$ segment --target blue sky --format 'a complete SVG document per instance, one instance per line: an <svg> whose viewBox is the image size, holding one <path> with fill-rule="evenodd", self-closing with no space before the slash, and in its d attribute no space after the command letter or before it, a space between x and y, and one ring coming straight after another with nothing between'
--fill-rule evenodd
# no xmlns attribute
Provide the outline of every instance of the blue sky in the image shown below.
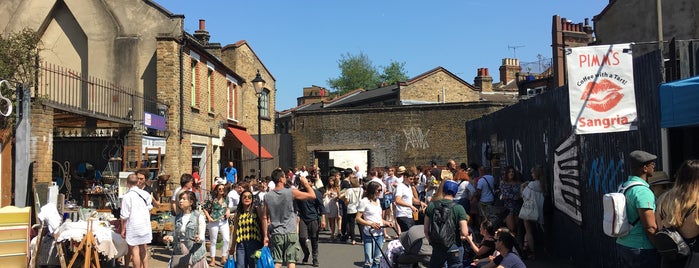
<svg viewBox="0 0 699 268"><path fill-rule="evenodd" d="M276 0L260 1L206 0L154 0L174 14L185 14L185 31L192 33L198 29L198 19L206 19L206 29L211 35L211 41L226 45L242 40L247 41L276 79L277 93L276 110L280 111L296 106L296 98L302 96L302 88L314 85L328 88L327 79L339 77L338 61L346 52L355 55L364 52L375 66L387 66L391 61L404 62L407 75L413 77L439 66L443 67L472 84L478 68L488 68L495 81L499 79L498 69L503 58L517 57L522 62L535 62L539 54L551 58L551 34L552 16L557 15L577 23L592 17L600 13L609 0L584 0L580 1L542 0L519 1L509 0L462 0L422 1L407 0L301 1Z"/></svg>

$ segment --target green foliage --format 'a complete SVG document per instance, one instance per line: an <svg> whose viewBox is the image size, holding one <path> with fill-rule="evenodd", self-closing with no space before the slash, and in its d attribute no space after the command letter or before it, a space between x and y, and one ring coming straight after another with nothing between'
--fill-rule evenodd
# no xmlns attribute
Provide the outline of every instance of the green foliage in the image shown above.
<svg viewBox="0 0 699 268"><path fill-rule="evenodd" d="M406 63L400 63L393 61L386 67L382 67L383 72L381 75L365 53L361 52L357 55L353 55L349 53L343 54L338 62L338 66L341 72L340 76L336 78L330 78L327 82L330 88L334 89L333 95L339 95L361 88L367 90L379 87L382 83L391 84L398 82L408 80L403 67Z"/></svg>
<svg viewBox="0 0 699 268"><path fill-rule="evenodd" d="M405 63L400 63L393 61L387 66L383 66L383 72L380 76L382 83L389 84L393 84L399 82L407 81L408 77L404 69Z"/></svg>
<svg viewBox="0 0 699 268"><path fill-rule="evenodd" d="M37 32L30 29L25 29L19 32L10 34L6 36L0 36L0 79L8 80L11 83L4 83L0 89L4 97L9 99L16 108L17 102L14 86L20 83L30 86L36 79L36 72L37 68L36 61L38 59L40 36ZM14 116L0 118L0 127L5 128L13 126L15 118ZM7 107L0 107L3 111L7 111ZM6 105L4 101L0 106Z"/></svg>
<svg viewBox="0 0 699 268"><path fill-rule="evenodd" d="M29 84L35 81L36 60L39 54L38 45L40 41L40 37L38 33L30 29L25 29L19 32L11 34L5 37L0 36L0 78L17 82Z"/></svg>

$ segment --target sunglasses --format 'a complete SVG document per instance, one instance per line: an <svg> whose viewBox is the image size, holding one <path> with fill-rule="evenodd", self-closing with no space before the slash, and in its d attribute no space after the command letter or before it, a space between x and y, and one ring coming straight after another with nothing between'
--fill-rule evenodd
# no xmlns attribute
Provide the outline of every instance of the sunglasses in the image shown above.
<svg viewBox="0 0 699 268"><path fill-rule="evenodd" d="M243 194L242 199L252 199L252 195L244 195Z"/></svg>
<svg viewBox="0 0 699 268"><path fill-rule="evenodd" d="M378 191L376 192L379 192L383 190L380 188L376 190Z"/></svg>

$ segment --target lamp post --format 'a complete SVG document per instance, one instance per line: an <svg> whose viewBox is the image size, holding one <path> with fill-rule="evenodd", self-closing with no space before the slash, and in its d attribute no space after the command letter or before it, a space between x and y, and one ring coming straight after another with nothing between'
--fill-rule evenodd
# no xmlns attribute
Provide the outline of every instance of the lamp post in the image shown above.
<svg viewBox="0 0 699 268"><path fill-rule="evenodd" d="M255 78L252 81L253 86L255 91L255 94L257 98L257 104L258 114L257 118L258 126L258 174L257 179L261 179L261 139L261 98L266 81L262 79L258 68Z"/></svg>

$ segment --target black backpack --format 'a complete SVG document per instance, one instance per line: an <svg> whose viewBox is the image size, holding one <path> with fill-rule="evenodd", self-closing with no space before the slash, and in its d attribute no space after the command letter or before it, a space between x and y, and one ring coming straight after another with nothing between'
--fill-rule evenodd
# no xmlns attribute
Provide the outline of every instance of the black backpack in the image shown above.
<svg viewBox="0 0 699 268"><path fill-rule="evenodd" d="M431 246L438 246L441 248L449 248L456 242L456 224L454 221L452 208L455 204L452 202L446 203L442 202L438 202L430 219L429 239Z"/></svg>
<svg viewBox="0 0 699 268"><path fill-rule="evenodd" d="M253 207L262 207L262 201L260 197L260 192L259 192L253 195L253 204L252 202Z"/></svg>
<svg viewBox="0 0 699 268"><path fill-rule="evenodd" d="M688 256L691 251L690 246L683 238L678 232L676 227L663 227L655 234L656 248L661 255L670 259L673 260ZM684 214L684 219L688 218L689 214L690 216L696 208L696 205L693 205L688 212ZM664 218L662 212L661 214L661 218Z"/></svg>

